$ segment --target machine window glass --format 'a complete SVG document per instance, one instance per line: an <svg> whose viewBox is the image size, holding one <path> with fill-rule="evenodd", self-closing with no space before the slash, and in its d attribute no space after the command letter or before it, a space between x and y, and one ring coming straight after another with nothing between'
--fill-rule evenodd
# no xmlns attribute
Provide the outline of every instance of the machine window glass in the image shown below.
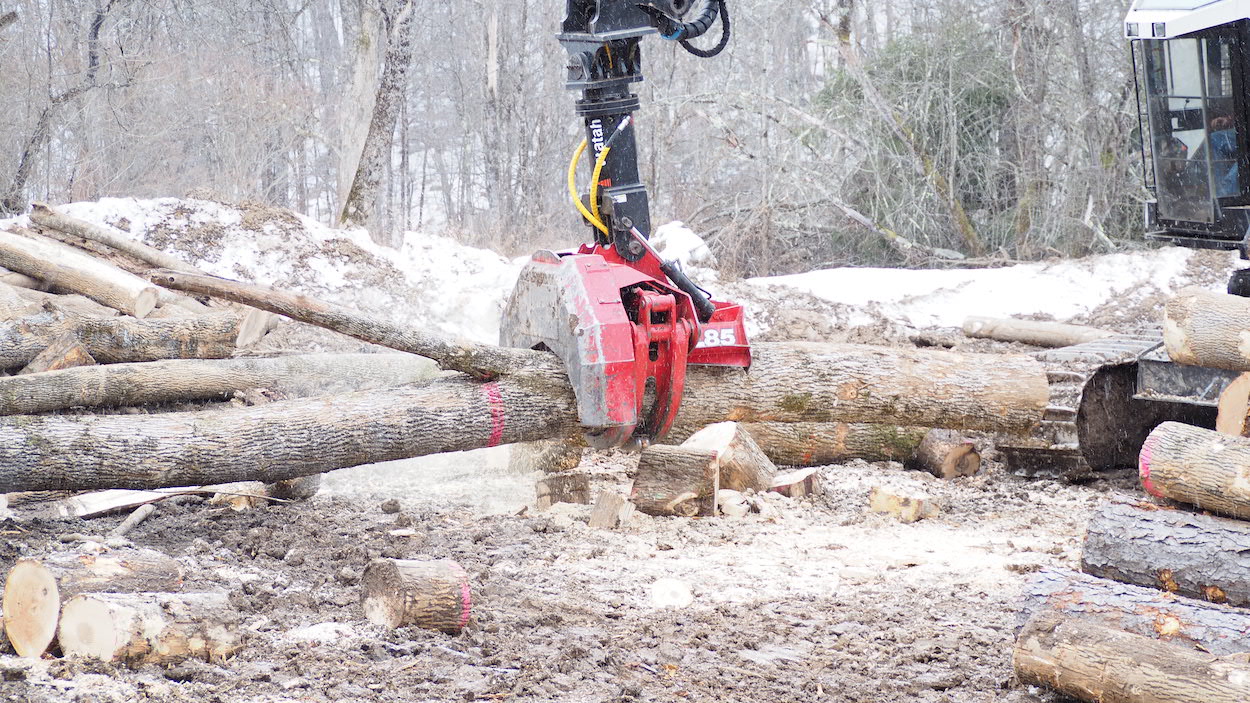
<svg viewBox="0 0 1250 703"><path fill-rule="evenodd" d="M1133 10L1190 10L1212 4L1219 0L1192 0L1187 2L1183 0L1135 0L1132 7Z"/></svg>

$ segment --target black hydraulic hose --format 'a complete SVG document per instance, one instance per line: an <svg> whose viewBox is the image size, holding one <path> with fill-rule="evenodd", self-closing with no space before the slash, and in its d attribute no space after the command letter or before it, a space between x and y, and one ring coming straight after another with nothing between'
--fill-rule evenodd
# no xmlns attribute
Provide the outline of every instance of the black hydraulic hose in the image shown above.
<svg viewBox="0 0 1250 703"><path fill-rule="evenodd" d="M679 43L691 54L701 58L711 58L721 53L727 46L730 40L731 32L730 18L725 0L717 0L709 3L709 8L718 8L719 11L714 13L712 17L719 16L722 28L721 38L715 46L710 49L700 49L687 40L694 36L700 36L710 29L711 19L700 33L679 38Z"/></svg>
<svg viewBox="0 0 1250 703"><path fill-rule="evenodd" d="M684 23L668 16L659 10L648 5L640 5L640 8L652 16L657 28L665 39L677 41L691 54L704 58L711 58L722 52L730 42L731 30L726 0L710 0L699 15L692 22ZM708 32L718 16L721 20L722 36L715 47L705 50L695 46L688 40L702 36Z"/></svg>

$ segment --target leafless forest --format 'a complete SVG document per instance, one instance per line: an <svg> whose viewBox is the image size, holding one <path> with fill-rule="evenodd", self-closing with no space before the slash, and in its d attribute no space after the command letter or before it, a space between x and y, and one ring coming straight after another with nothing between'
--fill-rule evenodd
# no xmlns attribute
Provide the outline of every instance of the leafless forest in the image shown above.
<svg viewBox="0 0 1250 703"><path fill-rule="evenodd" d="M446 230L472 243L508 248L571 243L583 235L564 193L564 171L581 132L564 81L564 53L554 38L565 4L557 0L422 2L415 0L2 0L0 15L0 210L22 211L33 198L61 202L113 196L197 195L291 207L325 221L367 225L377 240L396 244L403 229ZM735 40L717 60L698 60L659 38L648 43L641 123L643 173L653 190L657 220L683 219L711 240L730 272L760 274L844 264L912 265L957 257L1025 259L1114 249L1138 238L1140 186L1136 99L1119 21L1128 4L1121 0L731 0Z"/></svg>

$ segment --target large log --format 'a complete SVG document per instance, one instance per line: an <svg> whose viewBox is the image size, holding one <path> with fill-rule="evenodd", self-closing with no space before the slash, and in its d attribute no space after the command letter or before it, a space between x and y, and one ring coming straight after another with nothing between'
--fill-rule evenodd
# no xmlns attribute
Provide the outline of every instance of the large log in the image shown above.
<svg viewBox="0 0 1250 703"><path fill-rule="evenodd" d="M191 273L200 273L199 269L173 256L135 240L122 232L111 227L96 224L67 215L44 203L34 202L31 206L30 219L37 224L102 244L127 254L139 260L162 268Z"/></svg>
<svg viewBox="0 0 1250 703"><path fill-rule="evenodd" d="M1038 612L1052 610L1063 612L1066 616L1092 620L1114 628L1152 638L1192 646L1219 656L1250 651L1250 611L1183 597L1156 589L1122 583L1072 571L1046 568L1030 576L1022 590L1019 625Z"/></svg>
<svg viewBox="0 0 1250 703"><path fill-rule="evenodd" d="M1017 342L1044 347L1063 347L1111 337L1115 333L1086 326L1018 319L971 316L966 319L962 328L965 335L975 338L984 338L1010 342Z"/></svg>
<svg viewBox="0 0 1250 703"><path fill-rule="evenodd" d="M6 231L0 231L0 264L15 271L46 281L55 287L77 292L103 304L138 318L144 317L157 305L159 290L144 280L71 247L35 235L23 236Z"/></svg>
<svg viewBox="0 0 1250 703"><path fill-rule="evenodd" d="M1183 502L1223 515L1250 520L1250 440L1176 422L1165 422L1156 427L1145 440L1139 455L1139 470L1143 488L1150 494Z"/></svg>
<svg viewBox="0 0 1250 703"><path fill-rule="evenodd" d="M1177 363L1240 371L1250 371L1250 298L1215 293L1196 288L1186 288L1165 304L1164 342L1170 358Z"/></svg>
<svg viewBox="0 0 1250 703"><path fill-rule="evenodd" d="M105 363L134 362L192 358L207 359L227 358L234 353L240 317L233 313L219 313L188 318L156 320L140 320L130 317L104 318L85 317L63 310L45 310L19 320L0 322L0 368L16 368L24 366L57 338L67 333L74 333L96 360Z"/></svg>
<svg viewBox="0 0 1250 703"><path fill-rule="evenodd" d="M1061 614L1046 612L1034 617L1020 634L1013 655L1013 666L1021 683L1042 685L1091 703L1241 703L1250 699L1250 666L1244 655L1224 658L1110 628L1097 623L1065 618Z"/></svg>
<svg viewBox="0 0 1250 703"><path fill-rule="evenodd" d="M179 360L83 367L33 375L0 378L0 415L36 414L74 407L133 406L170 402L221 399L236 391L255 388L267 388L289 397L300 397L402 385L431 379L436 372L433 362L418 356L406 354L314 354L266 358L245 358L214 360Z"/></svg>
<svg viewBox="0 0 1250 703"><path fill-rule="evenodd" d="M242 644L237 630L238 614L229 604L225 593L94 593L76 596L64 605L57 638L65 655L87 657L109 662L119 662L134 666L142 664L172 664L191 658L220 663L236 653Z"/></svg>
<svg viewBox="0 0 1250 703"><path fill-rule="evenodd" d="M1146 505L1136 506L1118 502L1109 502L1100 507L1091 518L1084 542L1082 569L1093 575L1139 585L1154 587L1196 598L1239 606L1250 606L1250 564L1245 557L1250 551L1250 523Z"/></svg>
<svg viewBox="0 0 1250 703"><path fill-rule="evenodd" d="M778 465L791 466L821 466L857 458L869 461L904 461L913 456L917 447L928 432L927 428L897 426L882 424L836 422L828 423L804 422L800 423L761 422L743 424L768 458Z"/></svg>

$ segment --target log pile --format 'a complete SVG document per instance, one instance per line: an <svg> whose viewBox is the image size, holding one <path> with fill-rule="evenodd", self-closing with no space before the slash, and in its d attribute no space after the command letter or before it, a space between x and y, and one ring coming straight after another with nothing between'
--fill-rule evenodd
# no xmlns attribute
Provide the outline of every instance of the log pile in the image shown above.
<svg viewBox="0 0 1250 703"><path fill-rule="evenodd" d="M1246 700L1250 692L1250 567L1244 556L1250 552L1250 446L1246 419L1250 377L1242 377L1228 387L1220 401L1219 432L1170 421L1158 425L1141 444L1138 465L1142 489L1159 502L1108 501L1092 515L1085 537L1081 567L1090 576L1047 573L1033 579L1026 594L1027 621L1019 635L1013 657L1017 677L1024 683L1045 685L1082 700L1134 703ZM1250 300L1189 289L1167 303L1164 340L1173 362L1250 372L1250 358L1243 341L1250 332Z"/></svg>

